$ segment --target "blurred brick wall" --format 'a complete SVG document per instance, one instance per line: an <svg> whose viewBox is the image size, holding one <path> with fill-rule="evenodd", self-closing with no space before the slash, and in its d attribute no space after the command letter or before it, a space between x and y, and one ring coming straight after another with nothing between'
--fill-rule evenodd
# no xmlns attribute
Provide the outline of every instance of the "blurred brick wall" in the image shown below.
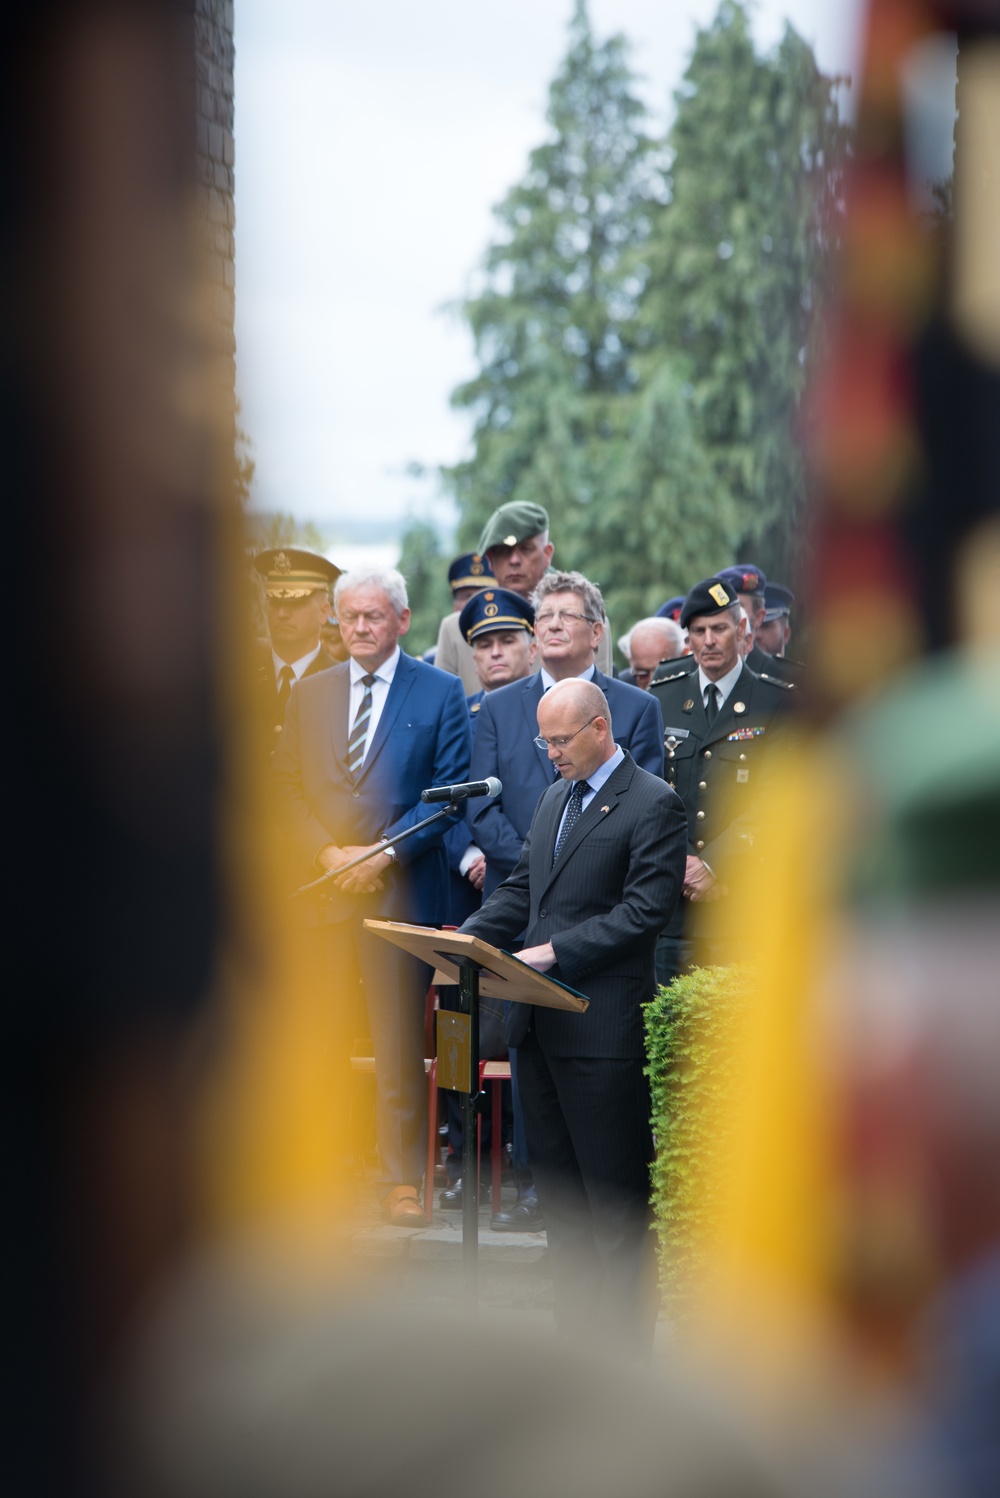
<svg viewBox="0 0 1000 1498"><path fill-rule="evenodd" d="M212 288L213 303L223 348L234 370L235 351L234 174L234 6L231 0L194 0L194 47L196 118L196 161L208 272Z"/></svg>

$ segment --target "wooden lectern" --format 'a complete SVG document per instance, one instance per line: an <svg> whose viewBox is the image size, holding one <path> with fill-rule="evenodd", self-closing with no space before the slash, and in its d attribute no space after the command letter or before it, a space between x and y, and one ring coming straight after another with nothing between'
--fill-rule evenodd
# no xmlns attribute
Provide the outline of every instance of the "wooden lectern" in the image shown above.
<svg viewBox="0 0 1000 1498"><path fill-rule="evenodd" d="M475 1142L477 1117L486 1102L479 1083L479 995L582 1013L588 1008L588 1000L582 995L475 936L389 921L364 919L365 928L430 965L435 970L435 982L459 986L461 1009L459 1015L450 1015L451 1031L446 1055L439 1054L439 1084L463 1093L463 1258L465 1273L465 1297L467 1309L474 1310L477 1302L478 1208L478 1177Z"/></svg>

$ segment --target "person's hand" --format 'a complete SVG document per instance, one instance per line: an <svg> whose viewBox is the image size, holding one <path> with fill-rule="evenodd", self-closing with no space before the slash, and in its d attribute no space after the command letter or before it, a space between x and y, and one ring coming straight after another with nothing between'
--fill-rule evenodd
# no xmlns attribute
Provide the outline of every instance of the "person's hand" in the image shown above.
<svg viewBox="0 0 1000 1498"><path fill-rule="evenodd" d="M338 868L350 858L348 852L336 845L331 844L324 847L317 856L317 861L326 871L331 872Z"/></svg>
<svg viewBox="0 0 1000 1498"><path fill-rule="evenodd" d="M388 853L372 851L382 847L381 843L365 846L350 846L343 849L344 863L371 851L374 855L365 862L337 877L334 882L337 888L345 893L362 894L372 893L383 888L383 882L380 876L389 866L393 860Z"/></svg>
<svg viewBox="0 0 1000 1498"><path fill-rule="evenodd" d="M486 869L486 860L483 854L470 865L467 871L466 876L477 891L481 891L484 885Z"/></svg>
<svg viewBox="0 0 1000 1498"><path fill-rule="evenodd" d="M718 887L716 877L701 859L694 856L687 856L683 892L684 896L694 901L718 899L725 887Z"/></svg>
<svg viewBox="0 0 1000 1498"><path fill-rule="evenodd" d="M556 956L551 943L545 944L526 949L516 954L518 959L540 972L546 972L556 964Z"/></svg>

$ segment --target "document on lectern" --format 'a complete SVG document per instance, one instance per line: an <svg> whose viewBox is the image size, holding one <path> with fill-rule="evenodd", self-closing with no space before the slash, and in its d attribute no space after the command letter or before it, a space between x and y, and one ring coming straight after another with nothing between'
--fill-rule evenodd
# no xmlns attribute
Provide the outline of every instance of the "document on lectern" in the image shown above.
<svg viewBox="0 0 1000 1498"><path fill-rule="evenodd" d="M473 959L480 968L479 991L482 996L509 1000L580 1013L585 1012L589 1006L587 998L562 982L538 971L511 954L506 953L473 935L439 930L435 928L388 921L365 919L364 926L373 933L414 955L435 968L435 983L458 985L460 981L460 963L463 958Z"/></svg>

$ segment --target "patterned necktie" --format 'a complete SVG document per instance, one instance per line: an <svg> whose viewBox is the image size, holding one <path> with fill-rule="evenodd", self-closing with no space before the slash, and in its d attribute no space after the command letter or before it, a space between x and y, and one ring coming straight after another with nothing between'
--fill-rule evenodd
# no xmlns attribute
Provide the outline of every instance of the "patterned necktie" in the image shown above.
<svg viewBox="0 0 1000 1498"><path fill-rule="evenodd" d="M589 784L584 780L575 783L567 804L565 813L553 854L553 864L557 861L573 828L579 819L582 813L584 798L590 789Z"/></svg>
<svg viewBox="0 0 1000 1498"><path fill-rule="evenodd" d="M347 751L347 761L348 769L352 777L356 777L362 766L372 708L372 687L376 679L375 675L368 673L360 678L365 688L361 703L351 731Z"/></svg>
<svg viewBox="0 0 1000 1498"><path fill-rule="evenodd" d="M295 677L294 671L290 665L284 664L279 674L277 696L279 710L283 713L286 706Z"/></svg>
<svg viewBox="0 0 1000 1498"><path fill-rule="evenodd" d="M716 717L718 709L718 688L714 683L710 683L706 689L705 711L708 724L711 725L714 721Z"/></svg>

